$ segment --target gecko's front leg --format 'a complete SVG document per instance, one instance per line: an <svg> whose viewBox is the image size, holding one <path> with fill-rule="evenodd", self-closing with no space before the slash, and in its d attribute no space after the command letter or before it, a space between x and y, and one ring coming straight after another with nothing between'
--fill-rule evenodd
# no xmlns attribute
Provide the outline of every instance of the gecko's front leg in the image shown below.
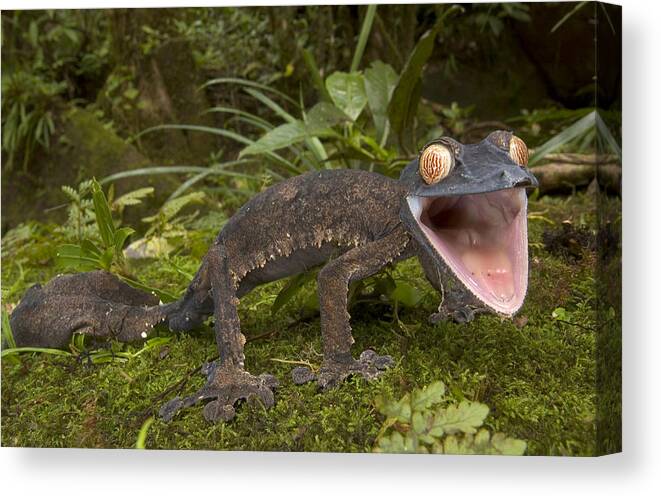
<svg viewBox="0 0 661 496"><path fill-rule="evenodd" d="M221 244L214 244L207 255L207 278L210 282L213 296L216 340L220 359L202 367L202 373L207 376L207 382L198 392L184 399L178 397L165 404L160 410L160 414L166 421L171 419L181 408L191 406L203 400L212 399L204 408L204 417L210 421L222 420L227 421L233 418L235 414L234 404L242 399L258 398L266 408L274 405L273 389L279 384L271 374L255 376L244 370L244 351L245 337L241 332L237 307L238 301L235 288L230 275L227 256Z"/></svg>
<svg viewBox="0 0 661 496"><path fill-rule="evenodd" d="M320 272L318 278L318 291L320 304L321 324L324 357L322 366L316 378L319 385L323 388L333 387L351 375L360 375L369 380L374 378L387 368L393 365L392 357L377 355L373 350L366 350L356 359L352 358L351 347L354 341L349 321L350 316L347 310L349 285L353 282L371 276L399 257L405 250L409 241L409 236L403 229L399 228L385 237L365 245L354 248L328 263ZM293 381L300 384L315 378L308 368L298 367L292 373Z"/></svg>

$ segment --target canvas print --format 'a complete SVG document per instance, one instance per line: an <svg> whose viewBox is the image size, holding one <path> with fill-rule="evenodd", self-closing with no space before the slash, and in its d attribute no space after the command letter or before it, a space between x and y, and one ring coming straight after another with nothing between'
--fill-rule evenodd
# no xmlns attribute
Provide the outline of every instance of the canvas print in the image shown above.
<svg viewBox="0 0 661 496"><path fill-rule="evenodd" d="M621 451L621 7L598 2L522 3L2 11L2 446L447 454L594 456Z"/></svg>

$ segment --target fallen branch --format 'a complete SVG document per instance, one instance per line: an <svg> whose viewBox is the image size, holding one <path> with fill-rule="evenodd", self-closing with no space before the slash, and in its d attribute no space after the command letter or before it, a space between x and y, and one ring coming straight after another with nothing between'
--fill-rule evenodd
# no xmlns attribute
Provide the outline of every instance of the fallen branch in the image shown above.
<svg viewBox="0 0 661 496"><path fill-rule="evenodd" d="M558 153L548 154L545 158L548 162L542 165L536 166L531 169L539 182L539 188L541 193L568 191L578 188L590 186L595 180L601 188L619 194L621 193L621 167L615 156L609 155Z"/></svg>

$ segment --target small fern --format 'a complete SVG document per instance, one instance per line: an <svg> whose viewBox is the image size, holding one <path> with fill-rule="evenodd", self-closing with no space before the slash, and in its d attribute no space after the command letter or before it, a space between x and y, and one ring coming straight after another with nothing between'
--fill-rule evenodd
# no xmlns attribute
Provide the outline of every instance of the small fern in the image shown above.
<svg viewBox="0 0 661 496"><path fill-rule="evenodd" d="M524 455L527 446L525 441L508 437L502 433L491 434L487 429L481 428L489 412L489 407L483 403L470 401L462 401L458 404L447 404L445 396L445 385L439 380L422 389L417 389L405 395L398 401L381 398L377 399L376 407L386 418L376 442L373 452L400 453L487 454L512 455Z"/></svg>
<svg viewBox="0 0 661 496"><path fill-rule="evenodd" d="M77 190L70 186L65 185L60 188L69 201L67 221L60 227L57 230L67 238L73 239L79 243L84 239L95 236L97 232L96 225L96 220L91 196L92 180L86 180L79 184Z"/></svg>

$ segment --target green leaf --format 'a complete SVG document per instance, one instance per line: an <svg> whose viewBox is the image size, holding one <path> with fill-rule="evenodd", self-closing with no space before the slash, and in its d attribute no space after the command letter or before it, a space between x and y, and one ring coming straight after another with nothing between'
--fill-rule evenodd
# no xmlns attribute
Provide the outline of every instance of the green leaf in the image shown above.
<svg viewBox="0 0 661 496"><path fill-rule="evenodd" d="M561 307L557 307L552 311L551 316L555 319L564 320L568 320L567 316L567 312L565 308Z"/></svg>
<svg viewBox="0 0 661 496"><path fill-rule="evenodd" d="M422 298L422 293L416 288L407 283L397 280L395 289L390 295L391 300L400 304L406 307L415 307Z"/></svg>
<svg viewBox="0 0 661 496"><path fill-rule="evenodd" d="M389 125L388 118L388 105L398 81L398 75L391 66L380 61L375 61L371 65L365 72L365 88L370 110L372 114L377 136L378 143L384 143L387 138L387 131L385 127Z"/></svg>
<svg viewBox="0 0 661 496"><path fill-rule="evenodd" d="M113 246L114 235L115 229L110 210L106 197L98 182L94 179L92 183L92 194L94 207L98 228L105 247Z"/></svg>
<svg viewBox="0 0 661 496"><path fill-rule="evenodd" d="M309 49L303 49L302 52L304 62L311 77L314 85L319 93L320 98L328 103L331 99L325 86L313 54Z"/></svg>
<svg viewBox="0 0 661 496"><path fill-rule="evenodd" d="M117 254L121 254L124 245L127 238L135 232L135 230L129 227L122 227L115 232L114 238L115 242L114 247L115 245L115 251Z"/></svg>
<svg viewBox="0 0 661 496"><path fill-rule="evenodd" d="M375 17L377 6L375 3L367 6L366 13L362 25L361 30L355 51L353 56L350 70L352 72L357 71L364 52L364 50L371 32L373 22Z"/></svg>
<svg viewBox="0 0 661 496"><path fill-rule="evenodd" d="M123 96L130 100L134 100L139 94L139 90L133 87L129 87L123 92Z"/></svg>
<svg viewBox="0 0 661 496"><path fill-rule="evenodd" d="M11 328L8 312L3 308L1 312L2 316L2 321L1 325L2 329L2 335L4 338L9 349L10 348L16 348L16 344Z"/></svg>
<svg viewBox="0 0 661 496"><path fill-rule="evenodd" d="M142 425L137 438L135 448L138 449L145 449L146 439L149 428L155 420L153 416L147 419Z"/></svg>
<svg viewBox="0 0 661 496"><path fill-rule="evenodd" d="M105 250L101 255L99 262L102 268L107 271L110 271L114 257L115 253L114 249L114 245L112 245L105 249Z"/></svg>
<svg viewBox="0 0 661 496"><path fill-rule="evenodd" d="M89 239L82 239L80 246L82 252L81 255L91 257L89 258L100 257L102 253L100 249Z"/></svg>
<svg viewBox="0 0 661 496"><path fill-rule="evenodd" d="M443 433L448 434L452 434L459 432L472 434L476 432L476 427L480 427L483 423L489 411L489 407L482 403L466 401L462 401L459 405L450 405L446 409L438 411L435 416L430 435L439 436Z"/></svg>
<svg viewBox="0 0 661 496"><path fill-rule="evenodd" d="M91 254L77 245L66 244L59 246L56 253L58 265L61 267L67 267L82 271L102 268L100 252L99 255Z"/></svg>
<svg viewBox="0 0 661 496"><path fill-rule="evenodd" d="M401 135L404 130L410 127L417 112L421 91L421 75L424 67L432 53L436 37L440 28L440 22L435 27L425 32L414 48L405 65L388 105L387 111L390 124L395 132Z"/></svg>
<svg viewBox="0 0 661 496"><path fill-rule="evenodd" d="M208 133L225 137L246 145L252 145L254 141L241 135L233 131L205 126L165 124L152 127L142 131L136 135L136 139L145 134L161 130L175 129ZM176 169L174 167L155 167L144 169L120 172L104 178L104 183L114 179L160 173L168 173L167 169ZM281 156L269 151L266 155L289 171L297 175L300 171L293 164ZM180 173L184 168L193 169L193 166L179 166L178 168ZM156 173L156 169L165 169L165 172L160 171ZM201 171L206 168L196 167ZM174 170L170 172L178 172Z"/></svg>
<svg viewBox="0 0 661 496"><path fill-rule="evenodd" d="M530 167L548 154L561 147L595 129L596 125L596 111L592 111L541 145L535 149L533 156L529 160Z"/></svg>
<svg viewBox="0 0 661 496"><path fill-rule="evenodd" d="M294 116L287 112L279 105L273 100L268 97L260 91L247 88L249 89L245 89L246 92L270 109L287 122L292 123L297 120Z"/></svg>
<svg viewBox="0 0 661 496"><path fill-rule="evenodd" d="M305 284L315 279L318 273L318 269L313 269L290 278L286 284L278 294L271 308L271 314L274 315L298 293L303 288Z"/></svg>
<svg viewBox="0 0 661 496"><path fill-rule="evenodd" d="M377 398L376 405L379 412L388 417L403 423L410 423L412 410L411 409L411 405L410 396L407 392L398 402L387 401L382 398Z"/></svg>
<svg viewBox="0 0 661 496"><path fill-rule="evenodd" d="M239 157L243 157L247 155L257 155L276 150L304 141L307 136L307 132L305 124L299 120L281 125L268 132L256 141L246 147L240 152Z"/></svg>
<svg viewBox="0 0 661 496"><path fill-rule="evenodd" d="M507 437L504 433L497 433L492 436L491 443L494 449L500 454L514 456L520 456L524 454L527 446L526 442L521 440Z"/></svg>
<svg viewBox="0 0 661 496"><path fill-rule="evenodd" d="M406 62L388 105L388 117L392 128L400 137L404 130L409 128L412 124L417 111L421 93L421 75L425 65L432 54L436 37L442 26L442 22L449 14L463 9L458 6L452 6L445 11L437 21L433 28L424 33L414 48Z"/></svg>
<svg viewBox="0 0 661 496"><path fill-rule="evenodd" d="M411 426L416 434L420 435L425 433L427 426L427 421L430 416L425 417L419 410L413 413L411 420Z"/></svg>
<svg viewBox="0 0 661 496"><path fill-rule="evenodd" d="M58 349L45 348L33 347L15 347L4 350L0 353L0 357L4 358L6 356L24 353L42 353L63 356L73 356L70 352Z"/></svg>
<svg viewBox="0 0 661 496"><path fill-rule="evenodd" d="M219 84L237 84L245 87L262 89L261 90L273 93L294 105L294 106L298 106L297 102L284 93L269 86L245 79L224 77L226 78L219 78L208 81L203 86L203 88L209 86Z"/></svg>
<svg viewBox="0 0 661 496"><path fill-rule="evenodd" d="M334 105L328 102L319 102L307 114L306 121L308 132L315 134L317 130L323 130L334 126L342 122L350 120L349 118L344 112Z"/></svg>
<svg viewBox="0 0 661 496"><path fill-rule="evenodd" d="M378 451L389 453L401 453L405 451L404 438L399 432L395 431L389 436L384 436L379 439L378 446Z"/></svg>
<svg viewBox="0 0 661 496"><path fill-rule="evenodd" d="M414 390L411 394L411 408L416 412L420 412L427 409L443 400L446 389L444 383L440 381L436 381L424 388Z"/></svg>
<svg viewBox="0 0 661 496"><path fill-rule="evenodd" d="M363 76L359 73L335 72L326 79L326 87L333 101L338 108L348 115L351 120L355 121L361 113L367 103L367 96L365 92L365 88Z"/></svg>
<svg viewBox="0 0 661 496"><path fill-rule="evenodd" d="M112 204L113 208L121 208L125 206L136 205L141 203L144 198L154 193L154 187L143 187L127 193L114 200Z"/></svg>

